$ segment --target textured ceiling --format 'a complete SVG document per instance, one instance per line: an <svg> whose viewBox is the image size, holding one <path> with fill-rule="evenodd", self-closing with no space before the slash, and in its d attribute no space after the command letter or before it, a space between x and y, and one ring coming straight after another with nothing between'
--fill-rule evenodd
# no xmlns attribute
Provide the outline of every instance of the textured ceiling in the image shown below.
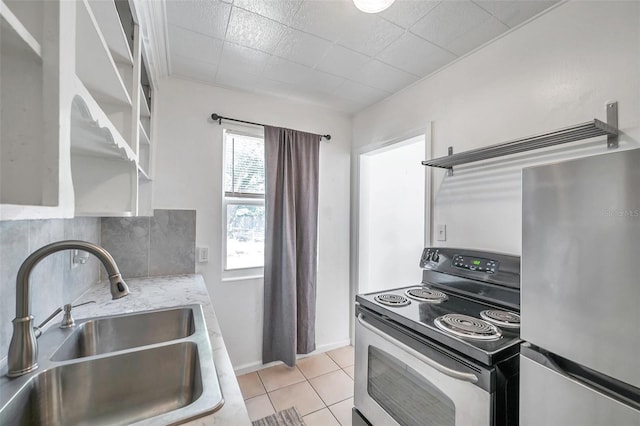
<svg viewBox="0 0 640 426"><path fill-rule="evenodd" d="M433 72L553 5L558 1L459 0L429 1L398 0L386 11L372 15L359 12L350 0L166 0L170 74L225 87L301 100L349 113L357 112Z"/></svg>

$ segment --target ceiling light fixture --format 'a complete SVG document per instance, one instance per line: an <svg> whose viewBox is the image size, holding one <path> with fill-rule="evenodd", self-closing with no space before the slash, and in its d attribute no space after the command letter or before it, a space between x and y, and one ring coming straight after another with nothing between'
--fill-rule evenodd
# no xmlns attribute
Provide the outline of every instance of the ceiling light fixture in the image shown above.
<svg viewBox="0 0 640 426"><path fill-rule="evenodd" d="M390 7L395 0L353 0L354 5L363 12L368 13L377 13L382 11Z"/></svg>

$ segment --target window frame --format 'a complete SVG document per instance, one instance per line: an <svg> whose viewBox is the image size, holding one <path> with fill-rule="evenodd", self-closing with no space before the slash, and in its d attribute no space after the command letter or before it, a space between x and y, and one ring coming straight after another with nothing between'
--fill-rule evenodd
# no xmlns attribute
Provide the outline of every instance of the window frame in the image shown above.
<svg viewBox="0 0 640 426"><path fill-rule="evenodd" d="M228 228L227 230L228 208L229 205L252 205L265 206L265 198L264 194L230 192L225 190L225 169L228 138L229 134L243 136L260 139L264 142L264 128L260 127L234 125L225 123L222 132L222 143L223 147L222 154L222 215L222 281L235 281L256 278L262 278L264 273L264 266L254 266L229 269L227 262L227 242Z"/></svg>

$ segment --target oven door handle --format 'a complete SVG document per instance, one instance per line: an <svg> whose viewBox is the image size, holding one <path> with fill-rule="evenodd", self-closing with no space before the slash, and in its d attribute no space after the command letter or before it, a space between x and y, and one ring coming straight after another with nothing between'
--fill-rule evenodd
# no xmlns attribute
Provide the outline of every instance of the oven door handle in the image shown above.
<svg viewBox="0 0 640 426"><path fill-rule="evenodd" d="M366 322L363 318L363 314L359 313L357 317L359 323L364 327L390 343L394 344L429 366L446 375L455 379L472 383L476 383L478 379L476 375L455 370L441 364L429 358L407 345L386 335L372 325Z"/></svg>

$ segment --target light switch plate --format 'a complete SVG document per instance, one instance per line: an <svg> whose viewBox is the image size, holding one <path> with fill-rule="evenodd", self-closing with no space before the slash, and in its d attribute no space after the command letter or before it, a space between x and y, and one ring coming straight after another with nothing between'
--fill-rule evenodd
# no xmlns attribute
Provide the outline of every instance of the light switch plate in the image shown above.
<svg viewBox="0 0 640 426"><path fill-rule="evenodd" d="M437 241L446 241L446 225L438 225L437 228Z"/></svg>
<svg viewBox="0 0 640 426"><path fill-rule="evenodd" d="M207 247L198 247L197 250L197 261L200 263L207 263L209 260L209 248Z"/></svg>

